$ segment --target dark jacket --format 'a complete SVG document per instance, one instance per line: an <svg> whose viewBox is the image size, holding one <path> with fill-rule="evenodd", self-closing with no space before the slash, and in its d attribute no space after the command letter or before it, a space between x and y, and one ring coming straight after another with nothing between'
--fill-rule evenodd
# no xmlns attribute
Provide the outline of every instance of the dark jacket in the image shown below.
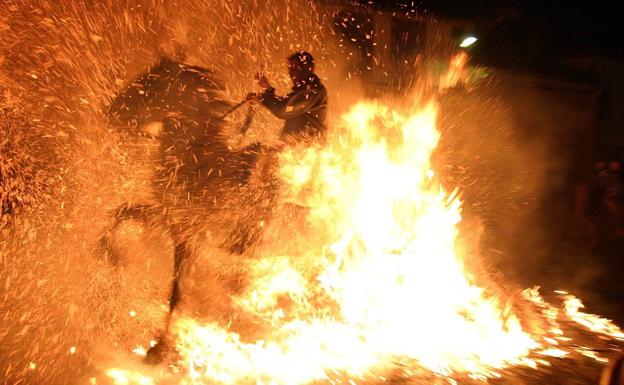
<svg viewBox="0 0 624 385"><path fill-rule="evenodd" d="M281 137L284 139L292 137L313 137L320 138L324 136L326 129L327 101L327 92L320 80L316 75L312 74L307 80L297 83L292 89L290 93L282 97L276 96L274 87L269 88L264 91L261 96L262 104L268 108L275 116L285 121Z"/></svg>

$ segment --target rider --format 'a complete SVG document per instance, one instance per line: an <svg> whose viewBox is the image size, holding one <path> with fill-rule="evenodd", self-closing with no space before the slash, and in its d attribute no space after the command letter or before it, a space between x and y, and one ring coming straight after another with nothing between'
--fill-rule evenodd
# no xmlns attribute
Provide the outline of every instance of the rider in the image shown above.
<svg viewBox="0 0 624 385"><path fill-rule="evenodd" d="M247 100L259 101L278 118L286 120L281 135L281 139L288 141L292 139L310 138L323 139L326 132L327 98L327 92L320 79L314 72L314 60L311 54L305 51L298 51L288 57L288 71L293 84L291 92L282 97L276 95L274 89L264 74L256 73L256 80L264 90L261 94L252 93L247 96Z"/></svg>
<svg viewBox="0 0 624 385"><path fill-rule="evenodd" d="M291 92L283 97L277 96L267 77L260 73L256 73L256 80L264 90L261 94L251 93L247 95L246 100L260 102L277 117L286 121L280 136L285 143L292 143L301 140L323 140L326 132L327 96L327 91L314 71L314 62L311 54L304 51L294 53L288 57L288 71L293 84ZM252 228L246 225L240 225L238 231L232 234L234 242L230 250L235 253L242 254L255 242L260 235L258 229ZM256 169L259 174L267 176L274 160L269 154ZM255 216L264 218L263 223L271 215L261 210L256 210ZM274 194L267 193L268 200L275 198ZM266 180L271 185L269 176ZM244 221L248 224L255 221Z"/></svg>

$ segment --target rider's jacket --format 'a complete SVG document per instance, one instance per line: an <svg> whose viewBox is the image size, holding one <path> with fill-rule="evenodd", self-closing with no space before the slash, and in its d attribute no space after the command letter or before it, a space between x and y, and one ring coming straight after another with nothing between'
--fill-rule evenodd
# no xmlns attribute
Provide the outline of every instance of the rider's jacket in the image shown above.
<svg viewBox="0 0 624 385"><path fill-rule="evenodd" d="M286 120L282 132L282 139L286 139L294 137L321 137L325 134L326 128L325 124L327 111L327 92L320 80L316 75L312 74L308 78L294 85L290 93L282 97L275 96L275 89L271 87L265 90L261 95L261 101L276 117Z"/></svg>

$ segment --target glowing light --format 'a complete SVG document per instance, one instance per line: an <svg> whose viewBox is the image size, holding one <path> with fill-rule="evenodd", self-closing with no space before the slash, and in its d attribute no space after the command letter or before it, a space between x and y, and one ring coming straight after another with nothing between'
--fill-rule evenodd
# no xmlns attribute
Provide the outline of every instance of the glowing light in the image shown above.
<svg viewBox="0 0 624 385"><path fill-rule="evenodd" d="M474 36L466 36L462 41L459 46L463 48L469 47L470 46L474 44L478 39Z"/></svg>
<svg viewBox="0 0 624 385"><path fill-rule="evenodd" d="M440 79L439 87L441 91L442 90L454 87L464 81L466 74L465 68L469 58L468 53L461 51L454 55L453 55L450 61L448 70Z"/></svg>
<svg viewBox="0 0 624 385"><path fill-rule="evenodd" d="M566 356L570 353L567 351L555 348L550 348L542 351L540 351L537 353L545 356L561 358Z"/></svg>

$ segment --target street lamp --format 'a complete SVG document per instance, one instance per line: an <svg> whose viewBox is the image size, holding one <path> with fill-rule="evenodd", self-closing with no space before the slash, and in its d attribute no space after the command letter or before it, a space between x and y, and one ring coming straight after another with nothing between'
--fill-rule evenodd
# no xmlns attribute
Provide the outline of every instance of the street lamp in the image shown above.
<svg viewBox="0 0 624 385"><path fill-rule="evenodd" d="M470 36L465 37L460 44L459 47L464 48L466 48L474 44L478 39L474 36L470 35Z"/></svg>

